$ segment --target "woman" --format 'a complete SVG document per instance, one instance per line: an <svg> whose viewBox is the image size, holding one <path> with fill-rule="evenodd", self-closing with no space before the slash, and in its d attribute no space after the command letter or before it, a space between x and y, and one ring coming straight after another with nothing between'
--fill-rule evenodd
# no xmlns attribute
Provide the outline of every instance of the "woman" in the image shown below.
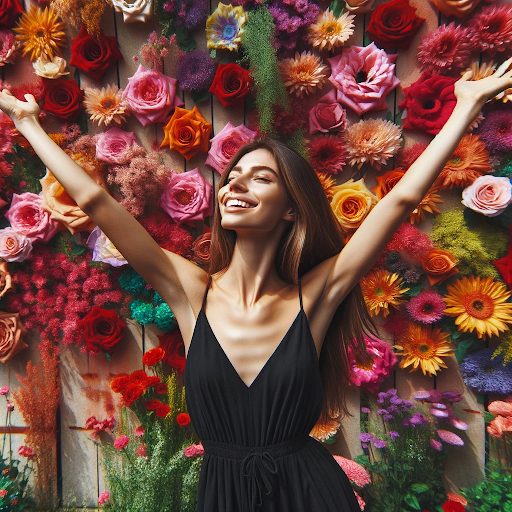
<svg viewBox="0 0 512 512"><path fill-rule="evenodd" d="M25 95L25 102L16 99L5 89L0 94L0 108L8 114L42 160L84 212L90 216L138 273L162 296L174 312L184 340L187 359L185 374L187 402L193 425L205 448L198 493L198 512L295 512L360 511L358 503L347 477L324 446L308 435L320 416L321 421L346 411L344 398L348 369L346 346L355 337L361 342L363 329L373 329L356 283L372 267L385 243L423 198L484 103L512 84L511 59L506 60L492 76L472 82L470 70L455 83L456 107L446 124L394 188L375 207L348 242L342 247L340 232L317 177L305 160L277 141L262 138L241 148L220 178L212 229L211 264L208 273L183 257L160 248L140 224L48 137L36 119L39 109L32 95Z"/></svg>

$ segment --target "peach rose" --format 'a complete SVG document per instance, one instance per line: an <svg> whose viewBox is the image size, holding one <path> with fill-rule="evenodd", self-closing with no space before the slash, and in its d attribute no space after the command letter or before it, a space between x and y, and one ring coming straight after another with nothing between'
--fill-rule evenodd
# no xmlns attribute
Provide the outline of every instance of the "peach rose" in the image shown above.
<svg viewBox="0 0 512 512"><path fill-rule="evenodd" d="M430 0L433 5L443 14L446 16L454 16L459 18L463 18L470 14L476 7L480 4L481 0Z"/></svg>
<svg viewBox="0 0 512 512"><path fill-rule="evenodd" d="M512 432L512 417L498 416L492 420L489 424L487 430L490 435L494 437L500 437L506 432Z"/></svg>
<svg viewBox="0 0 512 512"><path fill-rule="evenodd" d="M488 406L488 411L495 415L495 416L499 415L504 416L512 416L512 402L498 401L492 401Z"/></svg>
<svg viewBox="0 0 512 512"><path fill-rule="evenodd" d="M70 74L66 69L67 62L63 58L58 56L54 56L53 60L48 60L43 57L38 58L37 60L32 63L34 70L35 74L47 79L56 79L62 76Z"/></svg>
<svg viewBox="0 0 512 512"><path fill-rule="evenodd" d="M340 185L332 187L333 192L333 196L331 200L331 208L344 229L351 230L357 229L378 201L378 199L365 185L363 178L357 181L351 179Z"/></svg>
<svg viewBox="0 0 512 512"><path fill-rule="evenodd" d="M170 148L179 152L188 160L193 157L197 152L208 152L209 141L212 126L202 115L196 105L191 111L181 107L176 107L174 112L164 129L164 138L160 147L162 147L168 144Z"/></svg>
<svg viewBox="0 0 512 512"><path fill-rule="evenodd" d="M12 279L10 274L8 270L7 263L3 261L0 261L0 298L13 288L12 283Z"/></svg>
<svg viewBox="0 0 512 512"><path fill-rule="evenodd" d="M19 317L19 313L0 312L0 362L5 364L7 362L20 351L28 347L22 339L22 326Z"/></svg>
<svg viewBox="0 0 512 512"><path fill-rule="evenodd" d="M512 186L509 178L488 175L477 177L474 182L463 190L462 195L463 198L461 202L467 207L477 212L489 217L493 217L502 213L512 202Z"/></svg>
<svg viewBox="0 0 512 512"><path fill-rule="evenodd" d="M421 262L424 269L427 273L427 278L431 286L435 285L458 273L458 269L456 267L456 261L454 255L449 251L438 248L433 248L425 255Z"/></svg>
<svg viewBox="0 0 512 512"><path fill-rule="evenodd" d="M346 0L346 7L348 11L354 13L358 14L362 13L366 13L372 10L375 4L375 0Z"/></svg>
<svg viewBox="0 0 512 512"><path fill-rule="evenodd" d="M15 262L20 262L26 260L31 254L33 246L32 245L32 241L24 235L19 233L11 227L8 227L0 230L0 257L6 261Z"/></svg>

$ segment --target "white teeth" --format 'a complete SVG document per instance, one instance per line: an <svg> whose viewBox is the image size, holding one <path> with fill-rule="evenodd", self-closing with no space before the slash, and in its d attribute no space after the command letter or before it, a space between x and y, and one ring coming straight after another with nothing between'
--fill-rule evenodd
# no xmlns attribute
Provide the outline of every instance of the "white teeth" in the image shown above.
<svg viewBox="0 0 512 512"><path fill-rule="evenodd" d="M226 207L233 206L252 207L252 205L244 201L243 201L236 199L229 199L226 203Z"/></svg>

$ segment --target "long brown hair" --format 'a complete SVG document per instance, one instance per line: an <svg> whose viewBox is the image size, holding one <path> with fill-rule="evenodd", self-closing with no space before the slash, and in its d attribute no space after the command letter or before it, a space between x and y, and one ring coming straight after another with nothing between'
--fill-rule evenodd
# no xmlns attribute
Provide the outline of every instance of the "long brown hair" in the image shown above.
<svg viewBox="0 0 512 512"><path fill-rule="evenodd" d="M308 161L279 140L265 136L260 137L242 146L232 158L220 178L214 197L216 198L218 190L225 185L228 174L242 156L258 148L265 148L274 156L283 182L295 211L295 221L287 226L283 234L276 257L276 269L281 279L287 282L297 284L299 277L326 259L340 252L344 245L341 226L334 214L318 177ZM318 422L323 424L331 419L339 420L345 415L352 416L346 405L346 393L349 383L349 360L347 348L355 340L353 345L358 361L368 361L363 335L364 331L378 335L367 309L358 283L349 293L336 310L326 334L319 361L324 393L324 402ZM214 274L228 268L236 241L236 232L222 228L219 205L215 200L216 204L212 221L210 255L208 274Z"/></svg>

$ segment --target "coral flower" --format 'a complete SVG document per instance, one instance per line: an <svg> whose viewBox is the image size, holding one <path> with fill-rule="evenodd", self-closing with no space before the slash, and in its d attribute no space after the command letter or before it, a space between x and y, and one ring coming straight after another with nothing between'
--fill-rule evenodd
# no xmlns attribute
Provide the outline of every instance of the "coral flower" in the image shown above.
<svg viewBox="0 0 512 512"><path fill-rule="evenodd" d="M47 7L43 10L33 4L29 11L24 13L19 21L17 27L13 29L23 47L22 52L24 56L28 54L31 61L34 61L40 57L44 57L50 61L57 54L64 43L66 35L64 30L64 26L58 18L56 11L49 7Z"/></svg>
<svg viewBox="0 0 512 512"><path fill-rule="evenodd" d="M244 27L247 22L247 14L241 6L234 6L231 4L224 4L220 1L217 8L208 18L206 22L206 27L207 47L210 49L223 49L231 51L236 51L240 45Z"/></svg>
<svg viewBox="0 0 512 512"><path fill-rule="evenodd" d="M294 57L280 60L280 69L283 79L284 84L290 93L300 97L309 95L322 87L326 80L328 68L322 62L320 57L308 51L301 52L303 53L296 52Z"/></svg>
<svg viewBox="0 0 512 512"><path fill-rule="evenodd" d="M444 332L438 328L414 324L410 324L404 333L399 335L397 339L398 343L393 346L398 350L397 354L402 357L399 364L400 368L409 368L412 364L411 372L419 368L424 375L436 375L441 368L448 368L442 358L453 355L453 348L450 342L449 334Z"/></svg>
<svg viewBox="0 0 512 512"><path fill-rule="evenodd" d="M433 214L437 214L441 211L438 206L438 205L442 203L443 201L439 193L441 190L441 186L432 186L423 197L420 202L410 215L409 219L412 224L418 223L422 221L426 213Z"/></svg>
<svg viewBox="0 0 512 512"><path fill-rule="evenodd" d="M310 435L320 441L324 441L330 437L336 434L339 430L341 425L339 420L332 418L325 423L316 423L313 428L310 432Z"/></svg>
<svg viewBox="0 0 512 512"><path fill-rule="evenodd" d="M446 16L453 16L459 18L464 18L468 16L481 2L481 0L429 0L440 12Z"/></svg>
<svg viewBox="0 0 512 512"><path fill-rule="evenodd" d="M512 51L512 5L491 5L486 7L476 14L470 21L468 26L471 32L471 41L476 49L490 56L498 54L507 55Z"/></svg>
<svg viewBox="0 0 512 512"><path fill-rule="evenodd" d="M390 307L396 307L404 301L403 294L410 288L402 288L402 278L396 273L392 273L384 269L376 269L365 276L361 281L361 287L365 302L371 315L376 316L382 312L383 317L387 317L390 312Z"/></svg>
<svg viewBox="0 0 512 512"><path fill-rule="evenodd" d="M446 306L442 296L433 290L424 290L411 299L406 308L412 319L423 324L431 324L439 321L443 317L443 313Z"/></svg>
<svg viewBox="0 0 512 512"><path fill-rule="evenodd" d="M472 332L476 330L478 338L482 338L499 334L509 329L508 323L512 323L512 303L507 301L512 294L502 282L494 281L491 277L469 276L460 279L447 287L447 294L444 299L448 307L444 311L446 315L456 317L455 322L459 330L463 332Z"/></svg>
<svg viewBox="0 0 512 512"><path fill-rule="evenodd" d="M340 173L343 169L346 163L347 154L343 138L326 135L320 135L310 140L309 145L309 159L312 166L316 172L324 172L333 175Z"/></svg>
<svg viewBox="0 0 512 512"><path fill-rule="evenodd" d="M319 17L316 22L308 27L308 31L307 40L312 47L320 51L333 49L342 46L350 37L354 31L354 23L355 15L345 11L341 16L337 17L327 8Z"/></svg>
<svg viewBox="0 0 512 512"><path fill-rule="evenodd" d="M444 188L465 187L469 186L476 178L491 171L491 165L489 159L489 154L485 145L478 135L471 134L467 134L463 136L453 154L446 164L436 180L435 184Z"/></svg>
<svg viewBox="0 0 512 512"><path fill-rule="evenodd" d="M112 123L120 125L125 121L125 117L127 113L127 105L122 97L122 93L117 86L112 84L100 89L94 88L85 88L84 106L87 112L90 116L91 121L96 122L99 126L103 125L107 126Z"/></svg>
<svg viewBox="0 0 512 512"><path fill-rule="evenodd" d="M374 119L362 120L350 126L344 133L346 147L349 157L349 164L353 166L356 165L360 169L364 163L368 163L378 169L387 163L388 159L397 153L401 146L402 142L402 131L400 127L392 122L378 118Z"/></svg>
<svg viewBox="0 0 512 512"><path fill-rule="evenodd" d="M456 25L453 22L447 25L442 25L425 36L418 48L417 58L422 70L440 74L447 74L456 72L462 70L468 65L473 48L473 45L469 39L469 28Z"/></svg>

